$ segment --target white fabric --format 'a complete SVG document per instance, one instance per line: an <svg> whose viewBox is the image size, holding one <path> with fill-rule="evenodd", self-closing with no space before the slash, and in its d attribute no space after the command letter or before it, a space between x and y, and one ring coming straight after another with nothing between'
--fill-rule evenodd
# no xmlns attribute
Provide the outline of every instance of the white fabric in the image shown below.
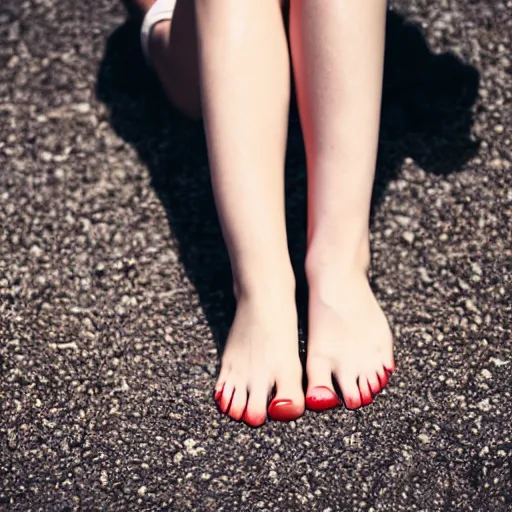
<svg viewBox="0 0 512 512"><path fill-rule="evenodd" d="M148 63L150 62L149 53L149 41L152 30L158 22L172 19L177 0L156 0L156 1L145 15L141 29L141 44L143 53Z"/></svg>

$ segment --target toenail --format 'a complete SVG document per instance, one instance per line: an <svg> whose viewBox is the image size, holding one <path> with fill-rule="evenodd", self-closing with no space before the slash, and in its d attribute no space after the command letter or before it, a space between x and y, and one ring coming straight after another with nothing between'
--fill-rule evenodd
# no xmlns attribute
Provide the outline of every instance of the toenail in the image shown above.
<svg viewBox="0 0 512 512"><path fill-rule="evenodd" d="M361 405L364 406L371 404L373 401L373 399L371 395L365 396L361 393Z"/></svg>
<svg viewBox="0 0 512 512"><path fill-rule="evenodd" d="M300 416L300 412L298 412L296 407L293 406L292 400L288 399L279 399L281 400L276 400L271 403L268 408L268 413L270 417L274 420L279 421L290 421L295 419Z"/></svg>
<svg viewBox="0 0 512 512"><path fill-rule="evenodd" d="M391 367L384 366L384 369L390 374L391 374L395 371L396 367L395 365L395 361L393 361Z"/></svg>
<svg viewBox="0 0 512 512"><path fill-rule="evenodd" d="M246 410L243 415L242 420L243 421L249 425L255 427L262 425L265 421L266 419L266 415L263 415L259 417L254 416L247 412L247 410Z"/></svg>
<svg viewBox="0 0 512 512"><path fill-rule="evenodd" d="M224 383L220 388L216 389L214 395L214 400L218 402L222 395L224 388Z"/></svg>
<svg viewBox="0 0 512 512"><path fill-rule="evenodd" d="M222 413L226 414L229 410L233 401L234 391L233 391L231 396L229 398L227 397L223 394L223 395L218 403L219 407L222 412Z"/></svg>
<svg viewBox="0 0 512 512"><path fill-rule="evenodd" d="M237 421L241 421L244 415L244 411L240 412L241 411L234 412L232 407L229 412L229 416L234 420Z"/></svg>
<svg viewBox="0 0 512 512"><path fill-rule="evenodd" d="M306 405L308 409L316 411L320 411L332 408L341 405L342 402L340 400L332 390L325 386L317 386L308 393L306 397Z"/></svg>
<svg viewBox="0 0 512 512"><path fill-rule="evenodd" d="M384 388L387 384L389 379L388 378L388 374L385 372L381 373L383 374L378 374L378 376L381 386L381 388Z"/></svg>
<svg viewBox="0 0 512 512"><path fill-rule="evenodd" d="M282 400L277 400L273 401L271 405L272 405L275 407L285 406L288 405L292 404L292 400L286 399L280 399Z"/></svg>
<svg viewBox="0 0 512 512"><path fill-rule="evenodd" d="M347 399L346 401L345 399L345 406L349 409L356 409L362 406L361 405L360 399L356 400L351 399Z"/></svg>

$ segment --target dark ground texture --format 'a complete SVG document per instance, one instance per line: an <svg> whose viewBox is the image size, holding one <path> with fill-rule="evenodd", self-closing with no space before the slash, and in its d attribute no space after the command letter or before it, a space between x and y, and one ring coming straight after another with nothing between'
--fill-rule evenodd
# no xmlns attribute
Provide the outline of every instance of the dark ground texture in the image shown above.
<svg viewBox="0 0 512 512"><path fill-rule="evenodd" d="M135 23L125 23L125 12L116 0L2 0L0 12L0 511L112 510L423 511L512 511L512 356L511 352L512 124L512 3L504 0L403 0L391 2L381 144L372 223L373 284L396 333L397 373L373 405L355 413L342 409L319 414L309 412L292 424L269 423L257 430L221 417L211 398L221 344L232 314L229 267L214 211L201 126L183 120L168 108L157 83L142 61ZM304 252L304 156L296 114L291 116L287 167L290 244L297 270ZM304 279L298 269L302 343L304 350Z"/></svg>

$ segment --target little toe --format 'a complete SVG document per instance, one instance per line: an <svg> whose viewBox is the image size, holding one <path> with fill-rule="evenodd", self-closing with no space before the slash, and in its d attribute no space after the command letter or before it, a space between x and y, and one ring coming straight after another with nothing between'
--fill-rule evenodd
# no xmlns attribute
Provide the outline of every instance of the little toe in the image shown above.
<svg viewBox="0 0 512 512"><path fill-rule="evenodd" d="M229 374L229 371L227 367L229 365L227 365L222 364L221 369L214 388L214 393L215 399L217 402L220 398L222 394L223 389Z"/></svg>
<svg viewBox="0 0 512 512"><path fill-rule="evenodd" d="M364 406L368 405L373 402L373 398L367 378L364 374L359 377L358 382L359 389L361 397L361 404Z"/></svg>
<svg viewBox="0 0 512 512"><path fill-rule="evenodd" d="M224 383L221 384L223 385L217 385L215 386L214 395L214 400L218 403L222 395L224 387Z"/></svg>
<svg viewBox="0 0 512 512"><path fill-rule="evenodd" d="M395 363L394 357L392 356L390 356L389 360L384 362L383 364L384 368L388 374L390 374L394 373L396 368Z"/></svg>
<svg viewBox="0 0 512 512"><path fill-rule="evenodd" d="M220 399L218 403L221 410L225 415L228 412L232 399L234 391L234 383L228 380L224 385Z"/></svg>
<svg viewBox="0 0 512 512"><path fill-rule="evenodd" d="M356 381L356 377L352 376L338 377L339 374L337 374L338 382L339 383L345 405L349 409L356 409L362 406L361 399L361 395Z"/></svg>
<svg viewBox="0 0 512 512"><path fill-rule="evenodd" d="M229 410L229 416L238 422L242 418L247 404L247 391L246 387L241 385L237 385L235 389Z"/></svg>
<svg viewBox="0 0 512 512"><path fill-rule="evenodd" d="M255 427L262 425L267 420L267 406L269 390L267 386L263 385L258 385L256 386L251 386L249 393L249 397L246 410L245 411L242 419L248 424Z"/></svg>
<svg viewBox="0 0 512 512"><path fill-rule="evenodd" d="M273 420L280 421L291 421L301 416L304 411L304 396L301 384L301 379L291 375L279 379L276 383L276 395L268 407L268 414Z"/></svg>
<svg viewBox="0 0 512 512"><path fill-rule="evenodd" d="M332 408L341 405L341 401L335 393L332 383L332 371L330 363L327 359L318 357L313 357L308 360L307 375L308 373L308 387L305 402L307 408L311 410L320 411Z"/></svg>

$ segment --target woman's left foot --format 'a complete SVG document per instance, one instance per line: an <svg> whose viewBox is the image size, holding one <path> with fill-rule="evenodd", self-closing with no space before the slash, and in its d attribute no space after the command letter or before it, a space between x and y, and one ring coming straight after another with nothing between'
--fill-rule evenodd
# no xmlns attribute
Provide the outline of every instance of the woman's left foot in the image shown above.
<svg viewBox="0 0 512 512"><path fill-rule="evenodd" d="M326 272L324 275L331 277L324 280L309 276L309 332L307 365L308 387L306 395L306 407L313 410L323 410L342 404L333 387L332 375L337 379L347 409L354 409L371 403L375 395L386 386L389 374L395 370L393 355L392 336L388 322L372 291L364 271L349 273L344 279L334 279L335 274Z"/></svg>

